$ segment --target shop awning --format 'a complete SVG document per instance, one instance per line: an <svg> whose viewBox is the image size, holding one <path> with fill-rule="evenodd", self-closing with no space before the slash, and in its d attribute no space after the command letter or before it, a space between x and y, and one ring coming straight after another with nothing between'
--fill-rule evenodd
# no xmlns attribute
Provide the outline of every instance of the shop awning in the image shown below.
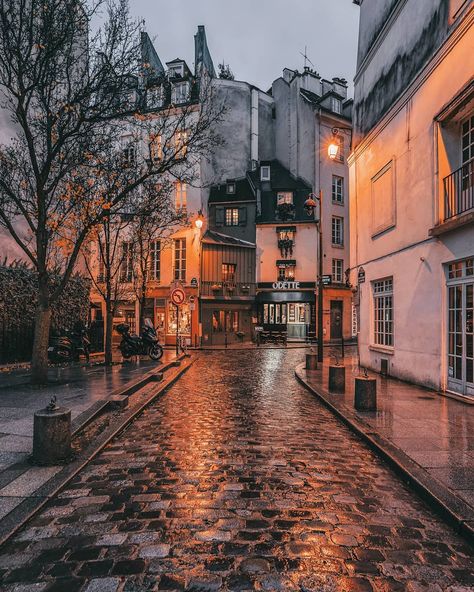
<svg viewBox="0 0 474 592"><path fill-rule="evenodd" d="M287 302L292 303L298 302L315 303L315 294L311 291L271 291L267 292L261 292L257 294L256 301L262 303L283 303Z"/></svg>

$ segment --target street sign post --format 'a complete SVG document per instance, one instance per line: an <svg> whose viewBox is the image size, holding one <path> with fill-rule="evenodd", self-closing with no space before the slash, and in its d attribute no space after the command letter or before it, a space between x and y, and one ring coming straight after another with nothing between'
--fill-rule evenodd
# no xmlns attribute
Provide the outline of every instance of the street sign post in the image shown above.
<svg viewBox="0 0 474 592"><path fill-rule="evenodd" d="M185 302L186 296L184 289L180 287L175 287L171 292L170 297L172 302L176 308L176 356L180 355L179 354L179 307Z"/></svg>

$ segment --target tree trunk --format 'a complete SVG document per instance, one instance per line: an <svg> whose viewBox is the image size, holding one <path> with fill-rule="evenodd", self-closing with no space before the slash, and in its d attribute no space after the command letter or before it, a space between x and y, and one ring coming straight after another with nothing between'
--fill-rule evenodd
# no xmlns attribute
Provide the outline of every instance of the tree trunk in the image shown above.
<svg viewBox="0 0 474 592"><path fill-rule="evenodd" d="M38 305L35 320L34 340L31 366L32 370L31 379L32 384L46 384L48 380L48 354L47 350L49 341L49 335L51 319L51 311L48 294L48 285L39 286Z"/></svg>
<svg viewBox="0 0 474 592"><path fill-rule="evenodd" d="M113 310L107 303L106 310L106 316L105 339L105 345L104 352L105 356L104 360L106 367L112 364L113 353L112 348L113 326Z"/></svg>

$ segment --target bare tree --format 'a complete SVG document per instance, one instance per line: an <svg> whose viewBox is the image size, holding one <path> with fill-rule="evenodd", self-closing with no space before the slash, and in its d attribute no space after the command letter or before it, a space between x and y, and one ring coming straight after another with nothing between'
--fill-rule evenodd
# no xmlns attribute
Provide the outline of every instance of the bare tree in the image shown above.
<svg viewBox="0 0 474 592"><path fill-rule="evenodd" d="M212 127L222 114L222 109L213 106L211 82L202 77L197 82L197 100L179 108L173 105L156 115L146 110L144 82L148 65L141 62L138 25L130 19L126 0L0 0L0 105L11 119L12 137L0 144L0 222L20 247L38 274L38 306L36 316L32 363L32 381L42 383L47 381L47 350L52 304L58 299L72 274L83 246L93 228L102 223L105 211L113 215L130 194L149 180L156 179L173 170L176 177L184 176L216 142ZM103 25L92 34L92 23L96 16ZM52 276L60 273L60 283L52 283Z"/></svg>

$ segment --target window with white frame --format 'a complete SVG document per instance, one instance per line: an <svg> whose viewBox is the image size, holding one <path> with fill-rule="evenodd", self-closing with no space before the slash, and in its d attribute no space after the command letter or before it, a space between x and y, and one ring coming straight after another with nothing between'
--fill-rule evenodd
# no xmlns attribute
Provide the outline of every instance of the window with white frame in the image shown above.
<svg viewBox="0 0 474 592"><path fill-rule="evenodd" d="M184 74L184 64L180 63L169 67L168 72L168 74L170 78L177 77L182 77Z"/></svg>
<svg viewBox="0 0 474 592"><path fill-rule="evenodd" d="M132 140L124 139L122 143L122 156L123 166L127 167L131 167L136 165L137 161L137 144Z"/></svg>
<svg viewBox="0 0 474 592"><path fill-rule="evenodd" d="M164 103L164 91L162 85L154 87L147 90L146 99L148 109L149 108L161 108Z"/></svg>
<svg viewBox="0 0 474 592"><path fill-rule="evenodd" d="M344 220L342 217L334 216L332 218L332 244L338 246L344 246Z"/></svg>
<svg viewBox="0 0 474 592"><path fill-rule="evenodd" d="M374 344L383 346L392 347L394 342L393 331L393 278L387 278L385 279L377 280L372 283L373 294L374 326Z"/></svg>
<svg viewBox="0 0 474 592"><path fill-rule="evenodd" d="M332 203L343 205L344 203L344 178L340 176L334 175L332 177Z"/></svg>
<svg viewBox="0 0 474 592"><path fill-rule="evenodd" d="M462 155L462 165L464 165L474 158L474 114L470 117L462 122L461 129Z"/></svg>
<svg viewBox="0 0 474 592"><path fill-rule="evenodd" d="M341 100L335 97L332 97L331 101L331 105L332 111L338 114L340 114L342 111L342 104Z"/></svg>
<svg viewBox="0 0 474 592"><path fill-rule="evenodd" d="M187 206L187 185L183 182L177 181L175 184L175 206L176 210L186 210Z"/></svg>
<svg viewBox="0 0 474 592"><path fill-rule="evenodd" d="M222 275L222 281L225 282L231 283L235 283L236 273L236 264L234 263L222 263L221 271Z"/></svg>
<svg viewBox="0 0 474 592"><path fill-rule="evenodd" d="M284 204L293 204L293 192L278 192L277 195L277 204L278 206Z"/></svg>
<svg viewBox="0 0 474 592"><path fill-rule="evenodd" d="M163 156L162 139L161 135L157 134L152 134L149 139L149 144L150 156L153 161L160 161Z"/></svg>
<svg viewBox="0 0 474 592"><path fill-rule="evenodd" d="M332 259L332 281L335 283L342 283L343 281L343 276L344 272L343 269L344 265L344 261L341 259Z"/></svg>
<svg viewBox="0 0 474 592"><path fill-rule="evenodd" d="M176 131L174 138L175 142L175 149L177 158L185 158L187 153L188 134L186 130Z"/></svg>
<svg viewBox="0 0 474 592"><path fill-rule="evenodd" d="M237 208L225 208L225 218L224 222L225 226L238 226L239 224L239 209Z"/></svg>
<svg viewBox="0 0 474 592"><path fill-rule="evenodd" d="M124 283L128 283L132 282L133 276L133 244L125 241L122 245L122 258L120 268L120 281Z"/></svg>
<svg viewBox="0 0 474 592"><path fill-rule="evenodd" d="M181 82L177 83L174 83L172 89L172 102L177 104L186 103L189 99L189 82Z"/></svg>
<svg viewBox="0 0 474 592"><path fill-rule="evenodd" d="M151 242L150 247L150 279L154 281L160 281L160 276L161 254L161 241L157 240Z"/></svg>
<svg viewBox="0 0 474 592"><path fill-rule="evenodd" d="M270 166L262 166L260 170L260 180L263 181L270 181Z"/></svg>
<svg viewBox="0 0 474 592"><path fill-rule="evenodd" d="M174 279L180 281L185 281L186 277L186 238L174 239Z"/></svg>

